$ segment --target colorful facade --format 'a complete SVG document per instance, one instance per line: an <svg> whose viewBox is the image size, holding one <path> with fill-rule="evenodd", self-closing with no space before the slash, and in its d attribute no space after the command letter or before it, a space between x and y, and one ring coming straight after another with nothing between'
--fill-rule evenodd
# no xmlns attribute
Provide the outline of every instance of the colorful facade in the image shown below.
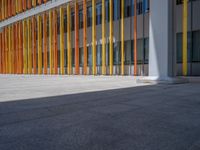
<svg viewBox="0 0 200 150"><path fill-rule="evenodd" d="M150 22L151 4L151 0L75 0L71 1L39 0L0 0L1 7L0 24L1 29L0 36L0 74L39 74L82 75L131 75L138 76L149 75L149 67L151 52L151 46L150 39L151 35ZM181 1L177 1L172 4L174 13L179 14L178 10L180 6L183 14L179 17L183 19L178 23L174 23L173 27L180 23L184 27L180 30L183 34L181 47L181 62L176 62L179 55L178 51L174 66L176 70L173 76L180 75L192 75L190 66L193 62L188 61L188 19L189 5L193 2ZM177 31L173 31L174 35L174 41L178 41L177 37L178 35ZM6 25L6 21L11 21L12 23ZM178 50L177 46L174 46L174 51ZM195 69L196 75L199 75L200 73ZM199 1L195 1L198 5L200 6ZM199 64L195 64L199 69ZM197 47L197 51L200 51Z"/></svg>

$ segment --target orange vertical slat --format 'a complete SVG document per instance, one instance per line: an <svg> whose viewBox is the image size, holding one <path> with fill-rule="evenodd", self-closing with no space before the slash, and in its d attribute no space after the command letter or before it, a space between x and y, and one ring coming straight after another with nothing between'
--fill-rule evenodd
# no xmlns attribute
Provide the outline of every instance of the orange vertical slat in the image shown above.
<svg viewBox="0 0 200 150"><path fill-rule="evenodd" d="M138 75L137 74L137 0L134 0L134 76Z"/></svg>
<svg viewBox="0 0 200 150"><path fill-rule="evenodd" d="M28 0L28 9L31 9L32 5L32 0Z"/></svg>
<svg viewBox="0 0 200 150"><path fill-rule="evenodd" d="M23 10L25 11L27 7L27 5L26 0L23 0Z"/></svg>
<svg viewBox="0 0 200 150"><path fill-rule="evenodd" d="M15 39L14 34L15 36L14 29L15 27L13 23L11 30L12 28L11 33L11 73L14 74L15 72L15 49L14 45L15 43Z"/></svg>
<svg viewBox="0 0 200 150"><path fill-rule="evenodd" d="M42 0L38 0L38 1L39 6L42 2Z"/></svg>
<svg viewBox="0 0 200 150"><path fill-rule="evenodd" d="M75 4L75 74L78 75L79 73L79 69L80 71L79 66L79 7L77 1Z"/></svg>
<svg viewBox="0 0 200 150"><path fill-rule="evenodd" d="M2 14L3 16L2 9L2 0L0 0L0 21L2 21Z"/></svg>
<svg viewBox="0 0 200 150"><path fill-rule="evenodd" d="M9 28L5 27L5 72L7 75L8 71L8 29Z"/></svg>
<svg viewBox="0 0 200 150"><path fill-rule="evenodd" d="M3 28L2 37L2 72L4 75L5 71L5 31Z"/></svg>
<svg viewBox="0 0 200 150"><path fill-rule="evenodd" d="M17 34L16 29L16 24L14 24L13 27L13 40L14 38L13 44L14 58L14 68L13 66L14 70L14 74L18 73L17 72L17 55L16 42L17 38L16 40L16 32Z"/></svg>
<svg viewBox="0 0 200 150"><path fill-rule="evenodd" d="M16 9L15 2L17 1L13 0L12 1L12 16L16 15Z"/></svg>
<svg viewBox="0 0 200 150"><path fill-rule="evenodd" d="M13 16L12 15L12 0L9 0L9 17Z"/></svg>
<svg viewBox="0 0 200 150"><path fill-rule="evenodd" d="M20 72L20 66L19 57L20 53L19 48L19 23L17 23L16 32L16 38L17 38L16 42L17 56L17 74L21 73Z"/></svg>
<svg viewBox="0 0 200 150"><path fill-rule="evenodd" d="M9 5L9 15L11 18L13 9L12 6L12 0L10 0Z"/></svg>
<svg viewBox="0 0 200 150"><path fill-rule="evenodd" d="M83 42L84 56L84 75L87 75L87 0L83 0Z"/></svg>
<svg viewBox="0 0 200 150"><path fill-rule="evenodd" d="M23 26L21 21L19 24L19 67L20 65L19 69L21 75L23 72Z"/></svg>
<svg viewBox="0 0 200 150"><path fill-rule="evenodd" d="M17 56L16 61L17 61L16 64L16 74L20 73L19 72L19 48L18 50L19 45L18 47L19 42L18 33L19 33L18 28L18 23L16 23L16 27L15 36L16 41L15 41L16 55L17 55L16 58Z"/></svg>
<svg viewBox="0 0 200 150"><path fill-rule="evenodd" d="M44 74L47 74L47 16L45 12L43 15L43 48L44 52L43 59L44 63L43 61L44 67Z"/></svg>
<svg viewBox="0 0 200 150"><path fill-rule="evenodd" d="M12 15L12 0L8 0L8 12L10 18Z"/></svg>
<svg viewBox="0 0 200 150"><path fill-rule="evenodd" d="M4 41L4 46L3 44L4 48L3 46L4 50L4 55L3 62L4 60L3 68L4 66L3 70L4 68L4 74L6 74L6 28L4 28L4 33L3 37Z"/></svg>
<svg viewBox="0 0 200 150"><path fill-rule="evenodd" d="M3 61L2 63L3 55L3 45L2 47L3 43L3 33L0 33L0 72L2 75L3 71Z"/></svg>
<svg viewBox="0 0 200 150"><path fill-rule="evenodd" d="M4 0L0 0L0 10L1 20L5 19L4 18Z"/></svg>
<svg viewBox="0 0 200 150"><path fill-rule="evenodd" d="M53 18L54 26L53 24L54 30L53 29L54 34L53 35L54 43L53 47L54 51L54 74L57 74L58 72L58 56L57 41L57 37L58 39L57 32L57 12L55 9L53 12Z"/></svg>
<svg viewBox="0 0 200 150"><path fill-rule="evenodd" d="M15 49L16 53L15 64L15 69L16 67L15 73L18 74L18 72L19 68L18 70L19 62L18 64L19 58L18 60L19 56L18 45L18 23L16 23L15 26L15 35L14 33L15 39Z"/></svg>
<svg viewBox="0 0 200 150"><path fill-rule="evenodd" d="M0 74L2 74L2 33L0 33Z"/></svg>
<svg viewBox="0 0 200 150"><path fill-rule="evenodd" d="M7 16L10 17L10 9L11 11L10 6L10 0L7 0Z"/></svg>
<svg viewBox="0 0 200 150"><path fill-rule="evenodd" d="M6 0L4 0L4 7L5 5L4 10L5 20L7 17L7 13L8 1Z"/></svg>
<svg viewBox="0 0 200 150"><path fill-rule="evenodd" d="M32 32L31 28L32 30L31 25L31 19L28 19L28 23L27 21L28 27L28 74L32 74L32 67L33 69L32 64Z"/></svg>
<svg viewBox="0 0 200 150"><path fill-rule="evenodd" d="M22 12L22 9L23 5L22 0L18 0L18 12Z"/></svg>
<svg viewBox="0 0 200 150"><path fill-rule="evenodd" d="M7 54L6 56L7 42L7 38L6 40L7 35L5 34L7 34L7 30L5 26L4 31L4 71L5 75L7 72L6 64L6 60Z"/></svg>

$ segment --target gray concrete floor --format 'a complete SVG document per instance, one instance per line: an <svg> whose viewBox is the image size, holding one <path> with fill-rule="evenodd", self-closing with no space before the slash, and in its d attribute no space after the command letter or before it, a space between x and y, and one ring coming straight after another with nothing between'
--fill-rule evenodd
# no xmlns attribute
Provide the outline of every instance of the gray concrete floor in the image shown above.
<svg viewBox="0 0 200 150"><path fill-rule="evenodd" d="M129 76L121 77L123 76L66 76L37 76L25 75L21 76L17 75L0 75L0 102L7 101L20 100L24 99L37 98L53 96L65 95L70 94L83 93L87 92L100 91L112 89L116 89L123 88L139 86L147 85L149 84L136 84L136 78Z"/></svg>
<svg viewBox="0 0 200 150"><path fill-rule="evenodd" d="M111 78L107 77L86 77L87 80L95 80L90 81L94 88L101 87L96 89L98 91L88 91L80 90L75 93L70 93L60 96L48 96L50 97L23 99L27 97L19 94L16 99L10 100L6 97L9 93L1 97L0 108L0 150L93 150L200 150L200 84L158 85L151 85L137 86L130 85L131 79L127 83L123 77L115 77ZM73 77L67 78L71 80L68 81L62 77L58 80L54 80L55 76L44 79L42 77L26 77L18 76L18 82L12 77L1 76L0 80L1 86L0 92L4 94L3 87L11 88L10 93L15 89L24 90L32 84L38 88L29 87L33 92L48 90L46 80L53 83L61 89L60 85L66 84L78 79ZM113 85L118 85L118 89L113 89L109 86ZM41 80L41 87L35 84ZM107 86L99 84L98 82L104 82ZM83 77L77 77L81 80L75 84L81 82ZM15 87L10 87L7 85L15 85ZM118 81L116 84L113 80ZM88 84L89 88L92 85ZM82 88L86 87L81 85ZM34 78L35 82L32 81Z"/></svg>

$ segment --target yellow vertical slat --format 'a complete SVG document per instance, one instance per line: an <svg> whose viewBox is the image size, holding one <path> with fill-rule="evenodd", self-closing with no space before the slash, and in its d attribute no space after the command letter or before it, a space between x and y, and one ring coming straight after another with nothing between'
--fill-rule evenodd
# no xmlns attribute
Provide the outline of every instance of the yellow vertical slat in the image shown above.
<svg viewBox="0 0 200 150"><path fill-rule="evenodd" d="M3 29L2 36L2 74L5 74L5 29Z"/></svg>
<svg viewBox="0 0 200 150"><path fill-rule="evenodd" d="M19 10L18 7L18 0L16 0L15 5L15 9L17 14Z"/></svg>
<svg viewBox="0 0 200 150"><path fill-rule="evenodd" d="M124 75L124 0L121 0L121 75Z"/></svg>
<svg viewBox="0 0 200 150"><path fill-rule="evenodd" d="M22 0L18 0L18 11L19 13L22 12L22 7L23 3L22 5Z"/></svg>
<svg viewBox="0 0 200 150"><path fill-rule="evenodd" d="M8 41L8 27L5 27L4 31L5 31L4 35L5 39L4 38L5 45L4 49L5 47L5 60L4 58L5 66L4 64L5 68L5 74L9 73L8 72L7 58L8 48L8 43L7 45Z"/></svg>
<svg viewBox="0 0 200 150"><path fill-rule="evenodd" d="M14 42L15 42L14 39L15 41L14 36L14 24L12 24L11 33L11 73L14 74L15 65L14 67L15 60L14 62L15 55L15 53Z"/></svg>
<svg viewBox="0 0 200 150"><path fill-rule="evenodd" d="M55 10L57 9L53 10L53 44L54 58L54 74L58 74L58 43L57 45L58 40L57 25L58 25L57 20L58 16L57 18L57 10Z"/></svg>
<svg viewBox="0 0 200 150"><path fill-rule="evenodd" d="M53 22L52 17L52 12L50 9L49 16L49 58L50 70L50 74L53 74L53 55L52 42L53 42L52 37L53 39L52 34L52 30L53 32L52 25L52 20Z"/></svg>
<svg viewBox="0 0 200 150"><path fill-rule="evenodd" d="M60 11L60 72L63 76L65 72L64 69L64 10L61 6Z"/></svg>
<svg viewBox="0 0 200 150"><path fill-rule="evenodd" d="M93 75L96 75L96 0L92 0L92 56L93 70L92 68Z"/></svg>
<svg viewBox="0 0 200 150"><path fill-rule="evenodd" d="M28 19L27 24L28 22L28 73L31 74L32 74L32 40L31 36L32 38L31 25L31 19Z"/></svg>
<svg viewBox="0 0 200 150"><path fill-rule="evenodd" d="M71 47L71 8L69 3L67 6L67 45L68 49L67 47L68 51L67 50L68 58L68 74L70 75L72 71L72 63L71 56L72 58L71 50L72 52Z"/></svg>
<svg viewBox="0 0 200 150"><path fill-rule="evenodd" d="M23 73L26 74L27 74L27 68L28 70L27 66L28 68L27 63L27 22L25 19L23 22L23 55L24 69Z"/></svg>
<svg viewBox="0 0 200 150"><path fill-rule="evenodd" d="M8 0L5 0L4 3L4 12L5 20L8 16L8 13L7 15L8 9L7 11L8 5Z"/></svg>
<svg viewBox="0 0 200 150"><path fill-rule="evenodd" d="M12 67L11 63L12 65L11 60L11 28L13 27L9 26L8 29L8 73L11 74L11 68L12 70L11 65Z"/></svg>
<svg viewBox="0 0 200 150"><path fill-rule="evenodd" d="M37 16L37 20L38 26L37 24L38 32L38 39L37 37L38 43L38 74L42 74L42 20L41 16Z"/></svg>
<svg viewBox="0 0 200 150"><path fill-rule="evenodd" d="M187 24L188 18L188 3L187 1L189 0L183 0L183 75L186 76L188 71L187 62L187 34L188 22Z"/></svg>
<svg viewBox="0 0 200 150"><path fill-rule="evenodd" d="M110 14L110 25L109 23L110 27L110 43L109 47L110 46L109 52L110 56L109 54L110 57L109 59L110 61L110 65L109 63L110 69L110 75L113 75L113 0L110 0L110 4L109 8Z"/></svg>
<svg viewBox="0 0 200 150"><path fill-rule="evenodd" d="M48 52L47 39L47 35L48 37L47 32L47 16L45 12L43 15L43 30L42 28L43 32L43 69L44 67L43 72L45 75L48 73L48 68L47 70L48 64L48 60L47 56L48 58L47 50Z"/></svg>
<svg viewBox="0 0 200 150"><path fill-rule="evenodd" d="M102 0L102 75L105 75L106 73L106 40L105 35L106 31L104 30L106 30L105 23L105 0Z"/></svg>
<svg viewBox="0 0 200 150"><path fill-rule="evenodd" d="M36 5L36 0L32 0L32 6L35 7Z"/></svg>

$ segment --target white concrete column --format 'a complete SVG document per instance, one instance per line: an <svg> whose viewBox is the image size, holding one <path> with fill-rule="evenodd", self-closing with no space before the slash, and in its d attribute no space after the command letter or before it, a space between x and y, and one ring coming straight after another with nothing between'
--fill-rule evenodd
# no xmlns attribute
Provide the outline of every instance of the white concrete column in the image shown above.
<svg viewBox="0 0 200 150"><path fill-rule="evenodd" d="M173 67L176 64L172 61L175 60L171 57L174 57L173 53L174 49L173 42L173 20L173 0L150 0L150 7L149 38L149 78L150 78L154 80L168 80L169 78L174 76L172 72L173 72Z"/></svg>

